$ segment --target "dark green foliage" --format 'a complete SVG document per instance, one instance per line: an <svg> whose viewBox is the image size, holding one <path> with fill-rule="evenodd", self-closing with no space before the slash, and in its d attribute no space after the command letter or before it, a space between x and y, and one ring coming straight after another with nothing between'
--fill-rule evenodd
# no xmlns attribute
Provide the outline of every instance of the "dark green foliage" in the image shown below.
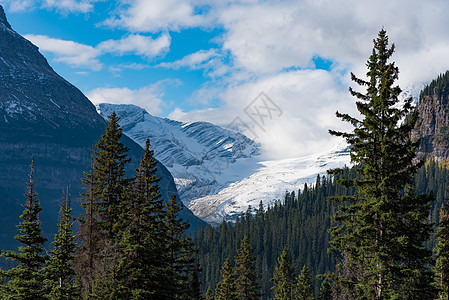
<svg viewBox="0 0 449 300"><path fill-rule="evenodd" d="M94 194L96 182L93 174L94 164L93 157L92 157L90 173L85 173L85 177L82 181L86 188L86 192L82 194L81 205L85 212L78 218L80 225L78 231L77 241L78 243L75 253L75 259L77 278L78 284L80 288L82 299L90 299L94 289L95 279L97 277L100 270L100 263L101 235L98 224L99 212L97 203Z"/></svg>
<svg viewBox="0 0 449 300"><path fill-rule="evenodd" d="M34 189L33 171L34 158L33 158L28 186L28 191L26 195L26 202L23 213L20 217L22 221L17 226L19 234L14 237L20 244L18 251L6 251L2 252L1 256L17 264L9 270L0 270L0 277L7 279L6 284L0 286L2 299L14 299L29 300L43 299L45 294L44 289L44 275L42 271L46 258L42 253L44 244L47 240L42 237L39 216L41 209L37 195Z"/></svg>
<svg viewBox="0 0 449 300"><path fill-rule="evenodd" d="M437 234L437 238L438 242L436 246L436 254L437 258L436 263L436 283L439 290L439 299L449 299L449 206L447 204L441 207L440 218Z"/></svg>
<svg viewBox="0 0 449 300"><path fill-rule="evenodd" d="M79 293L78 288L75 284L74 257L75 248L74 235L72 229L74 223L71 216L71 211L69 190L67 187L67 192L61 203L60 221L58 225L58 232L55 236L53 243L52 241L53 248L47 261L47 267L44 268L45 276L46 277L45 282L48 292L48 298L56 300L67 300L78 299Z"/></svg>
<svg viewBox="0 0 449 300"><path fill-rule="evenodd" d="M422 101L423 97L428 96L435 94L440 98L446 98L449 94L449 90L447 87L449 84L449 71L447 71L443 74L441 74L434 80L423 89L420 94L420 101Z"/></svg>
<svg viewBox="0 0 449 300"><path fill-rule="evenodd" d="M282 300L295 299L295 290L294 286L295 282L295 271L292 266L290 257L288 249L284 248L281 255L278 259L278 264L273 275L272 281L274 286L271 288L274 292L274 299Z"/></svg>
<svg viewBox="0 0 449 300"><path fill-rule="evenodd" d="M149 150L150 143L147 139L143 155L127 197L126 206L122 209L125 213L124 228L122 235L122 239L119 244L122 254L119 260L117 273L121 288L120 297L124 299L146 299L150 296L154 299L162 299L166 295L165 288L167 277L163 274L166 260L164 248L164 212L158 184L159 180L156 174L156 162L153 156L153 151Z"/></svg>
<svg viewBox="0 0 449 300"><path fill-rule="evenodd" d="M313 292L312 279L311 277L309 268L306 266L304 266L297 278L296 287L296 299L301 300L311 300L315 299Z"/></svg>
<svg viewBox="0 0 449 300"><path fill-rule="evenodd" d="M215 292L216 296L215 299L220 300L235 300L239 299L237 294L234 270L231 265L229 258L227 258L224 262L223 266L220 272L221 276L221 281L217 285ZM208 292L211 290L209 288Z"/></svg>
<svg viewBox="0 0 449 300"><path fill-rule="evenodd" d="M237 293L239 299L244 300L258 299L260 295L260 286L258 278L256 273L255 266L255 259L252 253L253 251L250 246L248 241L248 237L246 235L242 240L240 248L237 251L237 255L235 259L236 266L235 271L237 277L236 282Z"/></svg>
<svg viewBox="0 0 449 300"><path fill-rule="evenodd" d="M94 196L96 199L100 217L98 221L101 232L110 242L116 239L122 225L119 217L123 213L122 209L124 205L129 179L125 177L125 167L128 162L127 153L128 149L120 140L122 136L122 130L119 125L119 117L113 112L108 118L106 131L96 145L95 155L94 160L93 179L95 183L94 188Z"/></svg>
<svg viewBox="0 0 449 300"><path fill-rule="evenodd" d="M205 300L212 300L214 299L214 295L211 289L212 288L208 288L205 296Z"/></svg>
<svg viewBox="0 0 449 300"><path fill-rule="evenodd" d="M123 287L119 281L118 266L120 259L123 255L120 243L123 237L123 229L126 225L127 218L126 205L127 195L130 179L125 177L125 167L128 162L127 155L128 150L120 140L122 136L122 131L118 124L119 118L113 113L108 118L106 131L96 145L91 173L84 176L83 183L86 187L86 192L83 196L83 206L86 211L81 221L80 238L82 242L81 247L87 247L89 251L85 254L79 251L80 264L88 267L87 269L77 268L93 279L81 278L82 293L83 297L98 299L117 297L123 292Z"/></svg>
<svg viewBox="0 0 449 300"><path fill-rule="evenodd" d="M264 209L264 213L256 212L255 216L245 217L237 220L235 224L223 223L216 227L207 226L204 230L198 231L194 239L199 250L199 261L202 268L201 279L205 286L216 286L219 279L221 265L227 257L234 257L242 239L246 234L254 251L256 270L261 283L262 299L272 298L272 279L278 259L286 246L290 251L292 265L297 275L304 265L310 266L312 277L335 269L335 261L332 254L328 254L329 236L327 231L331 225L330 218L336 206L326 198L332 195L349 195L354 193L353 189L348 189L336 184L335 178L318 176L314 187L305 186L303 190L296 193L287 193L283 204L277 202L272 206ZM345 174L338 175L349 179L354 177L353 173L346 169ZM320 282L314 278L314 285L319 288Z"/></svg>
<svg viewBox="0 0 449 300"><path fill-rule="evenodd" d="M332 288L331 284L327 278L325 278L322 282L320 289L318 300L332 300L333 298L332 292Z"/></svg>
<svg viewBox="0 0 449 300"><path fill-rule="evenodd" d="M410 139L410 133L417 121L417 111L412 108L409 98L402 107L396 107L401 89L393 84L398 78L398 69L394 64L388 62L394 51L394 45L388 47L388 38L385 31L381 30L374 42L374 49L367 63L367 81L358 78L352 73L352 80L367 90L365 94L350 89L351 94L360 100L355 103L363 119L359 120L346 114L336 113L339 118L354 125L354 132L348 133L329 131L334 135L344 137L351 146L351 161L359 166L357 169L361 178L344 184L354 185L358 190L358 196L333 198L342 204L334 219L341 225L333 228L332 232L335 237L331 244L333 248L347 255L349 266L358 268L358 275L349 283L360 298L379 299L399 297L406 299L432 299L434 290L430 287L431 277L430 266L432 262L431 252L422 245L429 237L432 229L427 219L432 198L426 195L416 197L412 186L414 174L423 163L413 164L418 143Z"/></svg>
<svg viewBox="0 0 449 300"><path fill-rule="evenodd" d="M186 236L186 231L189 226L188 222L182 220L179 216L179 211L183 208L176 201L176 196L172 195L171 199L165 203L166 209L165 221L166 231L166 246L164 250L166 251L166 259L168 280L166 284L169 294L171 298L178 298L182 299L189 298L191 290L189 283L190 283L191 277L198 267L195 260L198 251L197 251L190 237Z"/></svg>

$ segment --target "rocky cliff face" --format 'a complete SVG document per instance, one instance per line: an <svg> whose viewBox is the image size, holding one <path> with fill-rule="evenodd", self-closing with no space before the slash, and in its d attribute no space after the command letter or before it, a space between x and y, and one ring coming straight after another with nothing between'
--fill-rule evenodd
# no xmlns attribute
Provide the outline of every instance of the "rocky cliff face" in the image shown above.
<svg viewBox="0 0 449 300"><path fill-rule="evenodd" d="M434 159L437 161L447 160L449 157L449 73L440 76L426 87L421 94L418 106L419 118L416 128L412 133L412 138L421 138L421 144L418 150L418 157L424 156L428 159Z"/></svg>
<svg viewBox="0 0 449 300"><path fill-rule="evenodd" d="M0 178L0 219L2 223L0 230L0 249L10 248L14 243L13 237L16 232L15 226L19 221L30 168L31 156L35 157L35 175L36 187L43 210L41 216L44 234L51 238L56 230L57 218L62 190L67 186L71 187L75 213L79 212L79 194L82 188L80 180L83 176L83 171L89 170L92 148L103 133L106 123L97 113L95 107L80 91L57 74L39 52L37 47L14 31L8 22L2 7L0 6ZM177 193L173 179L163 164L158 165L159 176L163 178L161 182L162 194L167 200L171 193ZM130 167L130 172L137 166L143 150L135 143L124 135L123 141L129 148L133 163ZM184 210L182 217L197 225L199 221L189 210Z"/></svg>

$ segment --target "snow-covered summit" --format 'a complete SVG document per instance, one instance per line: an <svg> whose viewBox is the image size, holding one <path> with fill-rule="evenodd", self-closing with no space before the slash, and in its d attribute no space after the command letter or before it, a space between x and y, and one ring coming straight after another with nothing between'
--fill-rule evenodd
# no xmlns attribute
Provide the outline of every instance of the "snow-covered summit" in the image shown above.
<svg viewBox="0 0 449 300"><path fill-rule="evenodd" d="M121 118L120 124L125 134L143 147L147 138L149 138L157 159L163 163L170 171L175 179L181 199L187 205L194 199L214 194L236 180L240 180L253 171L243 171L241 167L236 170L235 165L248 165L248 160L252 161L259 153L259 145L242 134L225 129L207 122L199 122L185 123L153 116L140 107L124 104L118 105L102 103L97 108L100 114L105 118L114 111Z"/></svg>

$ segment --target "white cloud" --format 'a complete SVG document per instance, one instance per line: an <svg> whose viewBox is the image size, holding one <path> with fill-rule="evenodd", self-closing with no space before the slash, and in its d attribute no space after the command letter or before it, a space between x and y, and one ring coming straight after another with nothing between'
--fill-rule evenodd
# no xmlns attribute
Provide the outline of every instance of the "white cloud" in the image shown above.
<svg viewBox="0 0 449 300"><path fill-rule="evenodd" d="M14 12L21 11L26 11L37 7L41 7L49 9L55 9L59 12L66 14L67 13L87 13L92 11L94 6L94 2L104 1L106 0L3 0L2 4L7 6L8 9Z"/></svg>
<svg viewBox="0 0 449 300"><path fill-rule="evenodd" d="M34 0L3 0L2 3L2 5L7 6L4 8L6 8L12 11L12 12L25 11L30 9L34 7L36 3L36 1Z"/></svg>
<svg viewBox="0 0 449 300"><path fill-rule="evenodd" d="M75 67L84 67L93 70L101 70L102 65L97 57L101 55L101 51L91 46L81 44L71 41L52 38L41 35L25 35L24 37L40 48L40 50L54 53L56 61L63 62Z"/></svg>
<svg viewBox="0 0 449 300"><path fill-rule="evenodd" d="M98 1L92 0L79 0L81 1L73 0L44 0L43 2L43 6L49 8L54 8L65 13L79 13L77 12L84 13L91 12L93 9L93 3Z"/></svg>
<svg viewBox="0 0 449 300"><path fill-rule="evenodd" d="M207 109L184 112L178 108L168 116L182 121L204 120L227 127L234 119L244 124L240 128L249 138L254 138L261 143L267 158L286 158L315 153L328 147L331 139L328 133L328 129L346 129L345 124L335 117L335 110L353 113L352 99L347 92L335 79L334 74L321 70L303 70L299 71L293 71L262 77L250 82L243 83L230 87L219 95L224 103L219 109ZM273 101L267 105L272 109L270 118L269 113L261 101L255 99L262 91ZM264 114L263 125L259 115L251 115L256 105L260 114Z"/></svg>
<svg viewBox="0 0 449 300"><path fill-rule="evenodd" d="M218 56L217 49L210 49L208 50L201 50L191 54L187 55L181 59L173 62L164 62L159 64L158 66L166 68L178 69L184 67L188 67L193 69L197 69L209 61L213 58Z"/></svg>
<svg viewBox="0 0 449 300"><path fill-rule="evenodd" d="M107 40L94 47L67 40L57 39L42 35L35 35L30 34L23 36L41 49L40 50L53 53L56 61L66 63L73 67L82 67L97 71L102 69L103 65L98 58L107 53L112 53L121 55L132 54L143 56L149 58L160 55L168 51L170 44L170 35L164 34L155 39L146 36L136 35L125 36L120 40Z"/></svg>
<svg viewBox="0 0 449 300"><path fill-rule="evenodd" d="M164 90L166 85L179 84L175 81L163 80L153 84L138 89L120 88L99 88L86 92L86 96L95 104L103 103L122 104L133 104L141 107L148 111L150 114L159 115L162 111L162 107L164 106L164 102L162 99L164 95Z"/></svg>
<svg viewBox="0 0 449 300"><path fill-rule="evenodd" d="M113 53L118 53L119 55L123 55L133 53L144 56L148 58L151 58L165 53L169 50L171 38L169 34L163 34L158 37L159 38L153 39L150 37L137 34L132 34L125 37L120 40L108 40L101 43L96 47L104 52Z"/></svg>
<svg viewBox="0 0 449 300"><path fill-rule="evenodd" d="M208 1L201 1L202 3L194 3L199 1L190 1L168 0L161 1L157 0L119 0L122 8L118 15L107 20L104 23L110 26L126 28L132 31L149 32L156 32L165 30L178 31L181 29L202 26L210 23L210 18L208 15L209 5L203 5Z"/></svg>

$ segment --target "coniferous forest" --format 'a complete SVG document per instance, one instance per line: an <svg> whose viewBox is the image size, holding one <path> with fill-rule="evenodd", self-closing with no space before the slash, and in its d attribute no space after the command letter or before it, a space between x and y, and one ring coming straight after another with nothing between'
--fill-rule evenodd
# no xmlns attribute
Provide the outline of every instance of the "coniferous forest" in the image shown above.
<svg viewBox="0 0 449 300"><path fill-rule="evenodd" d="M411 140L410 134L419 116L409 100L401 107L396 106L401 89L395 85L400 70L390 61L395 45L389 45L385 30L380 30L367 64L366 81L352 74L352 79L363 92L351 88L350 92L357 100L356 105L362 120L337 111L337 116L354 127L350 133L330 130L331 134L343 137L351 147L352 168L330 170L328 176L318 176L314 185L306 185L301 190L286 192L285 198L268 207L249 208L236 222L198 228L192 235L187 235L188 224L177 216L181 208L173 195L170 199L161 199L156 172L156 164L148 139L139 164L132 177L126 177L127 149L120 140L122 135L115 112L110 116L106 130L94 149L90 171L86 170L83 180L84 192L81 196L82 215L73 217L69 188L62 195L58 232L51 242L42 237L39 218L40 204L33 177L34 163L32 159L27 191L15 238L19 245L17 251L1 251L5 266L0 271L0 295L2 299L377 299L449 299L449 207L445 204L448 175L446 164L416 159L416 150L420 142Z"/></svg>

